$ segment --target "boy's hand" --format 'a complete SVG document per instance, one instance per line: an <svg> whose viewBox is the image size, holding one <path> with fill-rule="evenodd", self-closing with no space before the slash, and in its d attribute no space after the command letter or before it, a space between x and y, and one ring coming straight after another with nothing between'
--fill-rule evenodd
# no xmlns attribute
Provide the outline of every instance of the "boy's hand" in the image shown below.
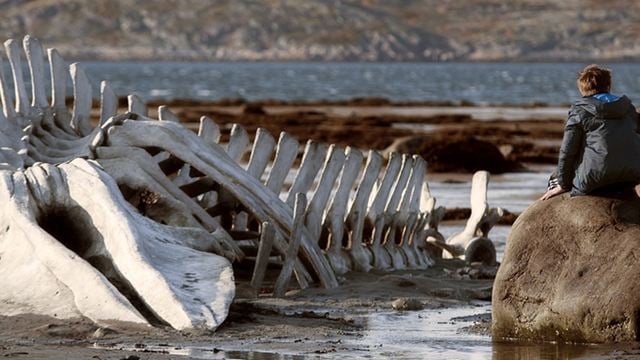
<svg viewBox="0 0 640 360"><path fill-rule="evenodd" d="M543 195L538 199L541 200L545 200L549 199L553 197L561 194L567 192L567 190L565 190L561 187L559 186L557 186L549 190Z"/></svg>

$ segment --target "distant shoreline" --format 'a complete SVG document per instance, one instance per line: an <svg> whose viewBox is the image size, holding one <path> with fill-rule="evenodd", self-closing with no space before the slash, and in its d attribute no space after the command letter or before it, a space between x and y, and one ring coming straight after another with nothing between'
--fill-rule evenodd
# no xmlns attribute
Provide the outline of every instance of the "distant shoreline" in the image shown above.
<svg viewBox="0 0 640 360"><path fill-rule="evenodd" d="M430 100L395 100L387 98L377 97L353 97L336 100L296 100L270 99L252 100L241 98L226 98L211 100L204 100L183 98L169 99L152 99L146 102L151 106L161 105L174 106L252 106L290 106L295 107L318 106L335 106L370 107L376 106L393 107L431 107L470 108L474 107L483 108L529 109L540 108L568 108L571 104L548 104L543 102L539 102L534 100L528 103L519 104L503 103L477 103L466 100L436 101ZM121 106L125 106L127 102L127 98L123 96L118 98Z"/></svg>
<svg viewBox="0 0 640 360"><path fill-rule="evenodd" d="M638 64L638 58L634 57L625 58L625 57L606 59L608 58L582 58L578 57L566 59L561 58L533 59L524 58L518 59L484 59L480 60L468 59L438 60L425 59L421 60L409 59L405 60L401 59L397 60L379 59L370 60L364 59L322 59L310 58L306 59L286 58L221 58L201 56L157 55L133 57L122 57L116 56L112 57L93 54L74 54L72 50L65 58L72 62L78 61L83 62L160 62L193 63L291 63L298 64L302 63L321 64L337 63L342 64L392 64L396 63L409 64L521 64L574 64L580 66L592 63L613 64Z"/></svg>

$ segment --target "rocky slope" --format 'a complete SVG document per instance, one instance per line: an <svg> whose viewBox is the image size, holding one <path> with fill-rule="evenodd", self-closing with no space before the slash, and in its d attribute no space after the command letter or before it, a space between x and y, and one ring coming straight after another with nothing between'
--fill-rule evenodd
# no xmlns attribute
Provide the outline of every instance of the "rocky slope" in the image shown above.
<svg viewBox="0 0 640 360"><path fill-rule="evenodd" d="M17 37L30 33L68 56L79 58L121 59L228 60L315 60L360 61L489 60L627 60L640 58L640 44L635 40L640 33L640 2L625 0L606 2L595 0L523 0L507 2L500 0L452 1L428 0L308 0L204 1L78 0L0 0L0 31L4 38Z"/></svg>

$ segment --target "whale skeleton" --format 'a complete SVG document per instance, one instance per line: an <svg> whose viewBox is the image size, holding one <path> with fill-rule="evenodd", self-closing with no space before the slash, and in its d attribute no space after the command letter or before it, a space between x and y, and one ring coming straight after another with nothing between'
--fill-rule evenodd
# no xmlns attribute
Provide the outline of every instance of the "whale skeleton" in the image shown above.
<svg viewBox="0 0 640 360"><path fill-rule="evenodd" d="M339 277L349 271L423 269L432 265L442 248L454 256L485 260L476 252L495 250L487 234L501 215L501 210L486 209L487 173L475 174L472 192L472 215L464 232L445 242L437 227L445 212L431 195L426 178L427 163L418 155L392 153L386 163L380 153L307 141L302 148L298 140L283 131L277 138L260 127L252 138L240 124L232 125L227 144L220 143L222 128L211 119L202 116L197 134L186 128L166 105L157 108L158 119L150 118L147 106L137 95L128 95L128 111L118 111L118 98L107 81L100 83L100 108L98 119L92 119L92 86L80 63L68 66L54 48L47 51L48 67L39 41L27 35L22 47L13 38L4 43L11 70L13 95L0 63L0 198L0 276L0 314L31 312L62 317L86 316L95 321L123 320L182 329L196 327L214 329L225 319L235 292L233 266L254 265L251 285L256 291L261 289L269 263L282 266L274 292L278 297L285 294L292 276L303 290L315 282L327 288L338 287ZM73 110L66 108L66 93L69 74L73 85ZM31 96L27 92L22 61L23 50L30 74ZM50 73L51 97L47 98L46 70ZM24 278L40 279L26 288ZM478 230L484 242L478 247Z"/></svg>

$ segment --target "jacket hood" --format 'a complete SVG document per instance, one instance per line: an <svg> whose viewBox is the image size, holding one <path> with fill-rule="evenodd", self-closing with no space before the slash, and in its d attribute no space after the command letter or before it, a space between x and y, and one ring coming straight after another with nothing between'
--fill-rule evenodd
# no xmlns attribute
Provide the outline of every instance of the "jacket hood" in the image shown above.
<svg viewBox="0 0 640 360"><path fill-rule="evenodd" d="M624 95L617 100L609 102L602 101L592 97L584 97L576 101L574 105L581 108L590 113L605 118L619 118L623 116L628 112L631 105L630 99Z"/></svg>

